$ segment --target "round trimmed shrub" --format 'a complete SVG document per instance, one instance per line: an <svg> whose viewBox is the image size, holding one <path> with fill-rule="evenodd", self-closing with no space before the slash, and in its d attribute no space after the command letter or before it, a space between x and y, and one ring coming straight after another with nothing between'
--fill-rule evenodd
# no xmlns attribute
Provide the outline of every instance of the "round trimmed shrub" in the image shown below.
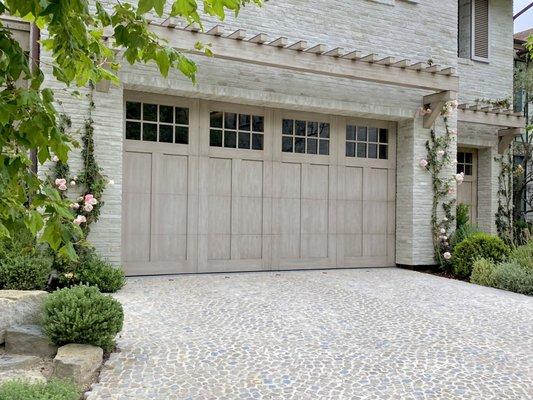
<svg viewBox="0 0 533 400"><path fill-rule="evenodd" d="M484 233L475 233L456 245L453 251L453 272L456 276L464 278L470 277L474 262L479 259L482 258L496 262L500 262L506 259L511 250L509 246L504 243L499 237L494 236Z"/></svg>
<svg viewBox="0 0 533 400"><path fill-rule="evenodd" d="M113 349L115 336L123 327L123 312L122 305L110 296L102 294L96 287L82 286L61 289L50 294L44 302L44 308L43 329L45 333L55 344L60 345L71 343L87 344L102 347L106 353Z"/></svg>
<svg viewBox="0 0 533 400"><path fill-rule="evenodd" d="M124 286L125 282L124 272L119 267L115 267L107 261L95 255L91 255L79 265L74 273L74 279L79 283L92 286L96 286L101 292L108 293L113 293L118 291Z"/></svg>
<svg viewBox="0 0 533 400"><path fill-rule="evenodd" d="M52 259L34 254L22 254L4 253L0 261L0 289L29 290L42 290L46 289L49 275L52 269Z"/></svg>
<svg viewBox="0 0 533 400"><path fill-rule="evenodd" d="M472 273L470 279L471 282L476 284L485 286L494 287L496 284L494 277L494 272L496 265L492 261L482 258L475 261L473 267Z"/></svg>

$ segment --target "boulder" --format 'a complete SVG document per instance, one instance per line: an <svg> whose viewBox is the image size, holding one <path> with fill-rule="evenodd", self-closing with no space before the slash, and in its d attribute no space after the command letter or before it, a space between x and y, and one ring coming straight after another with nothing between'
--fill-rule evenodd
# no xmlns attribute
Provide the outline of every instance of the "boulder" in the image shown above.
<svg viewBox="0 0 533 400"><path fill-rule="evenodd" d="M90 345L80 344L68 344L59 348L53 362L53 372L52 376L61 379L70 379L81 387L86 387L92 382L103 361L103 352L102 348Z"/></svg>
<svg viewBox="0 0 533 400"><path fill-rule="evenodd" d="M53 358L57 352L57 346L46 337L39 325L21 325L6 329L5 344L5 348L6 352L16 354L32 355L44 358Z"/></svg>
<svg viewBox="0 0 533 400"><path fill-rule="evenodd" d="M0 319L0 344L3 344L5 340L5 332L7 328L16 325L23 325L39 323L42 317L42 310L43 302L47 294L45 291L30 291L8 290L0 290Z"/></svg>
<svg viewBox="0 0 533 400"><path fill-rule="evenodd" d="M0 354L0 371L9 371L21 369L26 369L31 368L38 364L40 361L39 357L25 355L5 354Z"/></svg>
<svg viewBox="0 0 533 400"><path fill-rule="evenodd" d="M39 371L35 370L11 370L9 371L0 371L0 384L7 381L16 380L20 380L25 381L31 383L43 383L47 381L46 377Z"/></svg>

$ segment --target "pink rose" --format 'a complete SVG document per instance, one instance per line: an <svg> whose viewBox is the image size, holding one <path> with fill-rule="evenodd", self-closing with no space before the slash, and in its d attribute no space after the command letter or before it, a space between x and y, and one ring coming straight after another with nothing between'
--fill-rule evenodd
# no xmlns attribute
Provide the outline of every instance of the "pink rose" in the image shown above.
<svg viewBox="0 0 533 400"><path fill-rule="evenodd" d="M53 163L54 162L58 162L59 160L58 156L56 155L55 154L52 158Z"/></svg>
<svg viewBox="0 0 533 400"><path fill-rule="evenodd" d="M425 168L427 167L428 163L429 162L425 159L421 159L419 163L420 167Z"/></svg>
<svg viewBox="0 0 533 400"><path fill-rule="evenodd" d="M85 203L84 207L83 205L83 210L87 212L89 212L93 210L93 205L89 204L90 203Z"/></svg>
<svg viewBox="0 0 533 400"><path fill-rule="evenodd" d="M79 209L80 205L77 203L71 203L70 206L71 209L75 210Z"/></svg>
<svg viewBox="0 0 533 400"><path fill-rule="evenodd" d="M81 224L86 222L87 221L86 217L82 215L78 215L74 220L73 222L74 224L79 226Z"/></svg>
<svg viewBox="0 0 533 400"><path fill-rule="evenodd" d="M66 191L67 190L67 186L65 185L59 185L58 188L58 190L62 191Z"/></svg>
<svg viewBox="0 0 533 400"><path fill-rule="evenodd" d="M457 174L456 174L455 178L456 180L459 184L463 182L464 178L464 173L462 172Z"/></svg>
<svg viewBox="0 0 533 400"><path fill-rule="evenodd" d="M96 205L98 202L94 197L92 194L86 194L84 198L84 202L91 205Z"/></svg>
<svg viewBox="0 0 533 400"><path fill-rule="evenodd" d="M62 186L66 186L66 179L60 178L58 178L55 180L55 184L57 187Z"/></svg>
<svg viewBox="0 0 533 400"><path fill-rule="evenodd" d="M448 190L448 194L450 195L454 195L456 193L456 189L452 187L451 186Z"/></svg>
<svg viewBox="0 0 533 400"><path fill-rule="evenodd" d="M444 259L446 260L450 260L452 256L451 256L450 252L445 252L443 255Z"/></svg>

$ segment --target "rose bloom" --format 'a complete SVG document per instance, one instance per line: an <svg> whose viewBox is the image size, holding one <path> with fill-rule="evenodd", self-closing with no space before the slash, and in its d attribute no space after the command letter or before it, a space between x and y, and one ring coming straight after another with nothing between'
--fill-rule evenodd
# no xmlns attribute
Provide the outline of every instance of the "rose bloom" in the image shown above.
<svg viewBox="0 0 533 400"><path fill-rule="evenodd" d="M422 159L421 161L420 159L419 165L423 168L427 167L428 163L429 164L427 160L426 159Z"/></svg>
<svg viewBox="0 0 533 400"><path fill-rule="evenodd" d="M79 209L80 205L77 203L71 203L70 206L71 209L75 210Z"/></svg>
<svg viewBox="0 0 533 400"><path fill-rule="evenodd" d="M53 163L54 162L58 162L59 160L59 159L55 154L52 158Z"/></svg>
<svg viewBox="0 0 533 400"><path fill-rule="evenodd" d="M87 203L83 206L83 210L87 212L89 212L93 210L93 206L91 204Z"/></svg>
<svg viewBox="0 0 533 400"><path fill-rule="evenodd" d="M86 194L84 198L84 202L91 205L96 205L98 203L97 198L96 200L92 194Z"/></svg>
<svg viewBox="0 0 533 400"><path fill-rule="evenodd" d="M444 259L446 260L450 260L452 256L451 256L450 252L445 252L443 255Z"/></svg>
<svg viewBox="0 0 533 400"><path fill-rule="evenodd" d="M86 217L82 215L79 215L74 219L73 223L76 225L80 225L81 223L85 223L87 221Z"/></svg>

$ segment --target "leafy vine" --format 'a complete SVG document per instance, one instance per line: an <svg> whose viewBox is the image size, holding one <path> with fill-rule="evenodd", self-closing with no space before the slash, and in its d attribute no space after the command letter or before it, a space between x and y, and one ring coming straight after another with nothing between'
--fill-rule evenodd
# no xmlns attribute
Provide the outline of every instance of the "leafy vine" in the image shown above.
<svg viewBox="0 0 533 400"><path fill-rule="evenodd" d="M457 107L457 101L450 101L445 104L440 112L444 122L445 131L444 134L438 134L435 128L431 129L430 138L426 143L427 156L419 162L420 167L426 169L430 174L432 178L432 186L433 196L431 216L432 234L435 258L439 265L444 269L449 269L452 257L451 252L450 237L452 233L454 217L453 211L456 201L455 197L456 191L456 181L459 185L464 179L464 174L458 174L453 177L446 177L444 174L446 168L453 164L456 160L451 160L450 149L451 145L456 132L450 128L449 119L452 113ZM420 110L422 114L431 113L431 109L423 108ZM438 212L441 207L444 215Z"/></svg>
<svg viewBox="0 0 533 400"><path fill-rule="evenodd" d="M511 152L508 152L508 154L493 158L500 166L500 172L498 178L498 208L495 215L496 219L496 225L498 236L508 244L512 246L514 242L513 211L513 166Z"/></svg>

